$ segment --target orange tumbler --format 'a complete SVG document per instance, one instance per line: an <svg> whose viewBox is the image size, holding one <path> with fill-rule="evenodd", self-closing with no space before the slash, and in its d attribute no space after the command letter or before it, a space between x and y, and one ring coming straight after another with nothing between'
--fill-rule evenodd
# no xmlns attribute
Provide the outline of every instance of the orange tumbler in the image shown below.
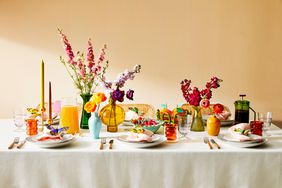
<svg viewBox="0 0 282 188"><path fill-rule="evenodd" d="M30 136L35 135L37 135L38 134L37 123L38 120L31 118L27 119L26 120L26 134Z"/></svg>

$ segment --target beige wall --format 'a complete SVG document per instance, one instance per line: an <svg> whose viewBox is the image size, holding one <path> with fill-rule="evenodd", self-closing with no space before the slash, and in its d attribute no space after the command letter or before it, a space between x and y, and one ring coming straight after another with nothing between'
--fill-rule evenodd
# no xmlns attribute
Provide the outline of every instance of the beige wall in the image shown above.
<svg viewBox="0 0 282 188"><path fill-rule="evenodd" d="M75 96L76 92L68 75L58 60L59 55L64 55L56 28L63 28L68 35L75 49L85 49L88 36L93 39L96 52L104 43L108 44L108 58L111 63L108 73L112 79L119 72L138 63L143 65L142 74L138 75L133 82L128 83L128 87L136 89L136 102L143 102L153 104L156 108L162 103L168 103L171 107L184 102L180 91L179 82L184 78L189 78L198 86L203 86L212 75L217 75L223 79L222 87L214 92L213 101L224 103L233 110L233 102L238 98L238 94L243 93L247 94L252 106L258 111L273 111L275 120L282 120L282 70L282 0L204 0L150 1L124 0L120 1L114 0L63 1L11 0L0 0L0 34L1 90L0 97L1 103L0 118L10 117L14 108L18 106L33 105L39 102L39 63L42 58L46 61L46 79L53 82L54 97L59 98L66 96Z"/></svg>

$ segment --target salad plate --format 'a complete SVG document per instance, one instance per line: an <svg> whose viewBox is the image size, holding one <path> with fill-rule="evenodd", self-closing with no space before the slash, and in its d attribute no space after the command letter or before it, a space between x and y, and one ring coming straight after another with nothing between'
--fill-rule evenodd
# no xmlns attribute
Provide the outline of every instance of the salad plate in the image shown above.
<svg viewBox="0 0 282 188"><path fill-rule="evenodd" d="M51 148L62 147L70 144L76 141L76 137L70 134L67 134L63 135L61 140L59 139L54 140L50 139L49 139L42 141L37 140L39 139L43 136L42 135L38 135L27 137L27 139L26 140L40 147L45 148ZM48 135L47 135L45 136L50 136Z"/></svg>
<svg viewBox="0 0 282 188"><path fill-rule="evenodd" d="M133 141L131 141L127 140L128 135L122 135L118 137L117 136L117 140L126 145L132 147L140 148L144 148L156 146L161 144L167 140L163 137L165 136L158 135L154 135L152 141L152 142Z"/></svg>
<svg viewBox="0 0 282 188"><path fill-rule="evenodd" d="M237 140L230 134L219 134L218 136L218 140L219 139L225 143L236 147L246 148L259 146L264 144L268 141L267 139L262 137L262 139L257 139L246 141L241 141ZM250 138L254 138L258 136L251 134L249 136Z"/></svg>

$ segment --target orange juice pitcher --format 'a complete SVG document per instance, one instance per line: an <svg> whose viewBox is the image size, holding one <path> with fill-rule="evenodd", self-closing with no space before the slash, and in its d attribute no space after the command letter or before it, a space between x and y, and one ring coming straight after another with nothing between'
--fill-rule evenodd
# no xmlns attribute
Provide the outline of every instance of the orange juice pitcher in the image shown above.
<svg viewBox="0 0 282 188"><path fill-rule="evenodd" d="M68 134L72 134L79 133L79 119L78 108L76 100L72 98L66 98L64 99L63 99L61 108L60 117L60 127L69 127L69 129L67 131Z"/></svg>

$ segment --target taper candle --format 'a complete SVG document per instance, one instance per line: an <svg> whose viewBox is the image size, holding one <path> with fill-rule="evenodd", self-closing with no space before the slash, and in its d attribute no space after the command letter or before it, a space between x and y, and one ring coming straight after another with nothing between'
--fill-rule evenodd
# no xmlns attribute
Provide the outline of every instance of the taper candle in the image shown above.
<svg viewBox="0 0 282 188"><path fill-rule="evenodd" d="M51 83L49 80L49 120L52 120L52 94Z"/></svg>
<svg viewBox="0 0 282 188"><path fill-rule="evenodd" d="M41 106L41 111L44 111L44 62L42 59L41 66L41 70L40 74L41 72L40 79L40 83L41 85L40 84L41 91L40 89L41 93L41 103L40 108Z"/></svg>

